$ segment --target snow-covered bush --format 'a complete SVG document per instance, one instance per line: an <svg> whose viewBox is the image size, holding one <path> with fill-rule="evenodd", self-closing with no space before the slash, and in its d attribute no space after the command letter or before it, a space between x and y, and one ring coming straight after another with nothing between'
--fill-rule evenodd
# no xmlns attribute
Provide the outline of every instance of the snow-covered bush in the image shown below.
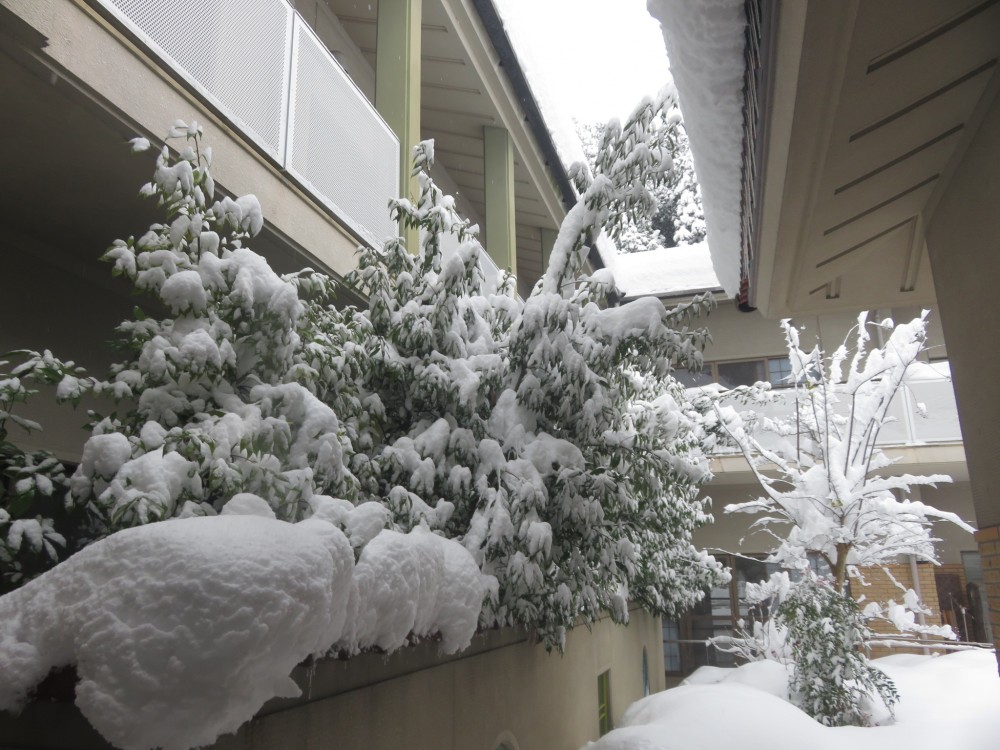
<svg viewBox="0 0 1000 750"><path fill-rule="evenodd" d="M153 180L142 188L142 194L157 201L166 216L141 237L117 241L104 257L169 316L160 318L141 313L118 326L119 339L129 355L98 388L126 401L128 412L98 419L71 484L75 501L100 507L111 530L172 517L213 514L232 496L245 491L266 499L282 519L294 521L309 513L308 499L315 493L358 499L358 483L349 470L351 442L332 405L317 398L317 367L330 366L329 344L352 337L364 346L349 320L327 320L320 309L331 282L310 271L278 277L263 258L244 244L262 228L261 208L254 196L216 198L210 168L211 150L199 151L200 127L176 122L169 135L187 142L175 159L165 145L157 158ZM137 138L135 149L148 149L148 142ZM340 401L351 397L346 387Z"/></svg>
<svg viewBox="0 0 1000 750"><path fill-rule="evenodd" d="M867 725L874 707L873 700L880 700L891 711L899 696L894 684L886 674L868 661L868 644L872 634L858 605L849 595L841 592L828 582L809 575L793 586L775 614L778 627L786 628L786 637L794 666L789 686L792 701L812 717L826 726Z"/></svg>
<svg viewBox="0 0 1000 750"><path fill-rule="evenodd" d="M117 411L94 417L93 431L70 483L72 504L99 512L105 533L160 520L215 515L234 497L252 494L288 523L320 515L347 535L361 571L375 546L393 546L383 528L402 536L426 533L460 541L491 582L480 626L522 625L533 629L548 647L562 647L567 628L609 612L618 621L627 621L629 602L675 616L726 576L717 561L692 547L691 532L710 518L697 490L709 477L703 416L670 375L674 368L697 365L708 333L689 324L709 303L702 299L668 312L655 298L615 306L616 290L609 274L581 275L592 237L627 227L629 217L653 210L652 190L669 174L670 99L643 102L624 126L612 123L592 171L575 169L582 194L559 231L549 270L526 302L516 298L511 278L484 290L475 231L429 178L434 145L424 142L414 152L420 198L391 202L396 219L419 230L421 248L407 248L396 238L379 248L364 248L346 284L368 300L362 307L332 305L339 283L309 270L279 277L248 245L263 223L255 197L218 197L198 125L176 122L169 137L183 140L179 154L160 150L153 179L141 192L159 203L165 216L141 237L117 241L105 257L150 300L149 310L118 326L127 354L104 381L68 373L59 388L74 395L89 390L119 398ZM398 641L398 632L375 634L338 644L345 653ZM458 240L458 253L445 258L442 239L448 233ZM416 615L407 632L426 635ZM142 153L150 144L138 138L133 147Z"/></svg>
<svg viewBox="0 0 1000 750"><path fill-rule="evenodd" d="M719 651L733 654L743 662L762 661L772 661L787 665L792 664L794 659L787 638L788 631L774 616L775 611L788 598L793 586L787 571L772 573L768 580L758 583L746 582L743 601L746 605L747 617L739 619L733 635L713 636L708 642Z"/></svg>
<svg viewBox="0 0 1000 750"><path fill-rule="evenodd" d="M23 360L6 372L0 372L0 594L17 587L48 569L82 546L99 532L94 526L95 519L90 510L68 501L69 481L65 466L54 454L43 450L24 450L8 439L8 422L27 431L42 430L40 425L13 412L17 404L24 402L37 391L32 385L55 386L57 399L74 401L79 397L75 389L66 387L80 382L84 371L72 362L63 362L52 356L51 352L17 351L9 354ZM11 362L0 360L0 368L6 368Z"/></svg>
<svg viewBox="0 0 1000 750"><path fill-rule="evenodd" d="M372 401L378 404L383 447L373 452L366 474L402 529L420 520L461 539L499 586L484 608L484 625L525 624L537 629L547 646L561 646L566 630L581 616L591 620L607 609L619 622L626 619L629 599L658 612L676 612L692 604L723 572L715 561L693 549L690 532L709 518L695 495L708 476L700 417L670 375L672 368L698 362L707 333L687 328L691 317L707 308L703 300L670 312L652 298L612 308L613 280L605 274L580 277L590 237L627 226L624 216L653 208L650 187L664 180L665 140L672 124L663 113L668 102L644 102L625 125L612 124L592 173L578 166L575 173L583 194L560 229L548 272L525 302L515 298L509 278L496 290L482 290L475 230L455 214L451 197L442 195L426 173L434 155L429 143L416 148L415 170L420 186L419 202L395 201L392 208L404 224L419 228L423 247L415 257L394 240L380 250L363 250L358 269L347 281L370 299L365 317L372 324ZM439 239L444 231L457 234L459 253L445 260Z"/></svg>

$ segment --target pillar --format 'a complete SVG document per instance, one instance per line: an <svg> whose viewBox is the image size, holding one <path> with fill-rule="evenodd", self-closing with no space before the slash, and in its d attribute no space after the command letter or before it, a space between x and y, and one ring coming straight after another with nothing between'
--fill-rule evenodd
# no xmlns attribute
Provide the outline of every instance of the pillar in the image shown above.
<svg viewBox="0 0 1000 750"><path fill-rule="evenodd" d="M375 107L400 140L401 153L400 194L415 202L419 196L416 180L411 177L412 149L420 140L421 32L422 0L378 0L376 71ZM415 254L419 252L419 239L415 229L402 232L408 251Z"/></svg>
<svg viewBox="0 0 1000 750"><path fill-rule="evenodd" d="M976 539L980 551L994 643L1000 647L1000 461L1000 393L995 375L1000 371L1000 314L996 311L997 281L1000 277L1000 170L1000 102L999 98L991 106L927 225L927 246L956 395L978 529Z"/></svg>
<svg viewBox="0 0 1000 750"><path fill-rule="evenodd" d="M484 131L484 172L486 215L486 250L502 273L506 268L516 275L516 249L513 145L508 131L503 128L485 126Z"/></svg>

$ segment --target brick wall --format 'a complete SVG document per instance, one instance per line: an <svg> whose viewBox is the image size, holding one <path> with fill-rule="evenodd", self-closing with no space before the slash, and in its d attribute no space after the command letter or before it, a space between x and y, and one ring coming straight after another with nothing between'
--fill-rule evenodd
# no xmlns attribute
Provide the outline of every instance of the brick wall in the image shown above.
<svg viewBox="0 0 1000 750"><path fill-rule="evenodd" d="M1000 526L984 527L975 533L975 539L979 548L987 599L989 606L994 644L1000 644ZM1000 661L1000 648L996 654Z"/></svg>
<svg viewBox="0 0 1000 750"><path fill-rule="evenodd" d="M904 562L885 566L888 573L879 568L865 568L861 570L865 585L857 579L851 579L851 593L857 599L862 601L862 607L869 602L875 601L884 604L891 599L901 603L903 592L892 579L906 588L917 588L914 583L909 562ZM925 606L933 612L924 617L928 625L938 625L942 624L935 578L935 566L929 563L917 563L917 575L921 597ZM900 652L923 652L923 647L915 647L909 648L872 648L871 658L877 658ZM879 620L870 624L875 633L890 635L898 632L890 623Z"/></svg>

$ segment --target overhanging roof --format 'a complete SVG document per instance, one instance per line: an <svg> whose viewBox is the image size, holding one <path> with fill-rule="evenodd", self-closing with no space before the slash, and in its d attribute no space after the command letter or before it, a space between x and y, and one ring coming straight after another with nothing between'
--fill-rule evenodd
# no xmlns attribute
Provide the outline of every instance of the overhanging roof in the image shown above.
<svg viewBox="0 0 1000 750"><path fill-rule="evenodd" d="M931 0L806 0L778 3L773 26L763 28L770 69L764 72L763 110L760 187L757 192L751 265L751 303L772 317L837 310L929 304L935 299L923 232L1000 85L1000 0L951 1Z"/></svg>

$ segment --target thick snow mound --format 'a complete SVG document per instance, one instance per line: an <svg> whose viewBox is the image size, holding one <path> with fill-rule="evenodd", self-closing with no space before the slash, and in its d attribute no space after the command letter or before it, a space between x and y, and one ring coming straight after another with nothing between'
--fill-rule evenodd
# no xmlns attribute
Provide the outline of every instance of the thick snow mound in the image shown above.
<svg viewBox="0 0 1000 750"><path fill-rule="evenodd" d="M690 245L658 249L650 251L618 255L614 260L614 280L627 296L682 294L686 292L697 292L716 289L722 287L713 267L707 242Z"/></svg>
<svg viewBox="0 0 1000 750"><path fill-rule="evenodd" d="M480 609L486 590L485 579L470 553L457 542L443 538L421 526L406 534L389 530L383 531L364 547L358 560L352 586L349 621L338 647L350 654L370 647L391 651L404 645L408 636L426 637L435 633L441 634L441 653L453 653L468 647L477 627Z"/></svg>
<svg viewBox="0 0 1000 750"><path fill-rule="evenodd" d="M901 696L894 719L870 728L822 726L779 696L783 667L775 663L755 663L735 669L698 670L688 684L647 697L633 704L623 715L621 726L585 748L589 750L712 750L734 746L749 750L842 750L884 750L888 748L960 747L964 750L994 750L1000 731L1000 689L994 653L985 651L964 651L941 656L900 655L874 661L895 681Z"/></svg>
<svg viewBox="0 0 1000 750"><path fill-rule="evenodd" d="M288 675L306 657L325 653L333 646L352 654L369 647L392 651L406 644L408 638L440 635L442 653L453 653L467 647L476 630L487 581L464 546L419 526L408 534L382 529L386 516L383 506L368 502L356 508L344 500L314 497L315 516L295 524L278 521L264 499L246 493L234 496L217 516L176 519L124 530L90 546L22 588L0 598L0 711L17 711L52 668L75 664L80 679L76 692L79 709L106 739L127 750L157 747L180 750L213 742L219 735L235 731L273 697L296 697L301 691ZM355 547L363 548L355 566Z"/></svg>
<svg viewBox="0 0 1000 750"><path fill-rule="evenodd" d="M693 154L695 171L701 188L711 257L719 281L729 296L735 296L739 287L743 80L744 68L743 54L745 18L743 0L648 0L648 11L661 22L672 77L676 86Z"/></svg>
<svg viewBox="0 0 1000 750"><path fill-rule="evenodd" d="M0 599L0 710L17 710L37 683L54 667L75 663L80 679L76 693L80 710L103 736L121 748L187 748L212 742L221 734L234 731L273 696L298 696L299 690L288 673L308 655L321 651L339 637L344 615L334 605L347 599L354 557L346 536L329 523L312 519L295 525L255 515L227 515L166 521L124 530L90 546L41 577Z"/></svg>

